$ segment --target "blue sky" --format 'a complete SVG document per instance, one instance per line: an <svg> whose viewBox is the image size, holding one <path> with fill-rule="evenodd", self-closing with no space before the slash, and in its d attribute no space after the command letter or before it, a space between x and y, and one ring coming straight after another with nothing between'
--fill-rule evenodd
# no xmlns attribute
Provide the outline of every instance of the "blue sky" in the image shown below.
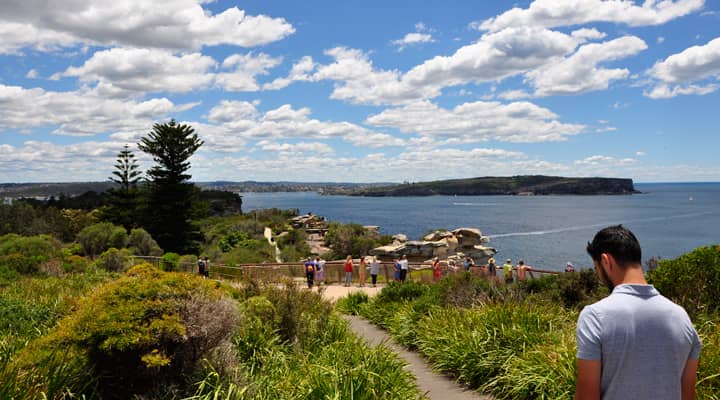
<svg viewBox="0 0 720 400"><path fill-rule="evenodd" d="M531 174L624 177L640 182L720 181L718 116L720 101L720 1L686 0L664 1L543 0L514 2L464 1L246 1L168 0L163 2L78 0L57 3L46 0L5 0L0 18L0 182L104 181L111 174L116 154L128 143L147 168L151 161L135 145L156 123L174 119L192 125L206 144L191 158L193 180L326 181L346 182L415 181L479 176Z"/></svg>

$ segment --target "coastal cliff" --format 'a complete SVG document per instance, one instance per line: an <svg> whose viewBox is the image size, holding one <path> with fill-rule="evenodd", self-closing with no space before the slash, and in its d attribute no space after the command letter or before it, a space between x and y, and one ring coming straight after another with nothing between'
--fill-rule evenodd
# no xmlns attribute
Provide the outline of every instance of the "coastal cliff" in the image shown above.
<svg viewBox="0 0 720 400"><path fill-rule="evenodd" d="M634 189L633 179L611 178L602 178L596 177L586 178L559 177L537 175L500 177L483 177L412 183L360 189L338 193L327 193L358 196L382 197L387 196L419 196L442 195L611 195L640 193Z"/></svg>

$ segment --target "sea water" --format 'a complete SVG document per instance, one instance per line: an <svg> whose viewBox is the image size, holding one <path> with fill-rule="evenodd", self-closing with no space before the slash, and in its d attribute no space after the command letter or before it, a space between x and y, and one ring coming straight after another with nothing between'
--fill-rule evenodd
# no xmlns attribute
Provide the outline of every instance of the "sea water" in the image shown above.
<svg viewBox="0 0 720 400"><path fill-rule="evenodd" d="M310 212L334 221L380 226L383 234L405 233L410 239L419 239L429 231L440 228L476 227L491 239L488 245L497 249L497 260L512 259L515 264L521 257L528 264L545 269L562 270L568 260L577 266L589 268L592 264L585 251L586 244L600 228L615 224L622 224L633 230L642 245L644 262L651 257L674 258L697 247L720 243L720 183L684 183L658 184L635 184L642 194L606 196L444 196L412 197L372 197L326 196L311 192L279 193L242 193L244 212L260 208L296 208L303 214Z"/></svg>

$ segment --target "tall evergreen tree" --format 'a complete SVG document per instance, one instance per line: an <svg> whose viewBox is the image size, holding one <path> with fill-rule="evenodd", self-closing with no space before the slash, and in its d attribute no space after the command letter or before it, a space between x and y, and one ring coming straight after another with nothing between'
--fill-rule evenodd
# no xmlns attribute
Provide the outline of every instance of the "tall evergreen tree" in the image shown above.
<svg viewBox="0 0 720 400"><path fill-rule="evenodd" d="M144 217L144 226L164 250L180 253L191 253L196 251L201 237L199 229L192 219L197 215L199 189L189 181L191 175L187 173L191 166L188 160L203 144L191 126L183 124L178 124L174 119L167 123L153 125L153 129L138 145L139 149L152 156L156 164L146 172L149 180L148 195Z"/></svg>
<svg viewBox="0 0 720 400"><path fill-rule="evenodd" d="M141 178L141 172L137 163L135 156L126 144L123 149L117 156L115 167L115 171L111 172L114 176L110 176L110 180L118 184L122 192L127 193L136 187Z"/></svg>
<svg viewBox="0 0 720 400"><path fill-rule="evenodd" d="M115 169L109 179L117 184L118 188L113 188L108 191L109 197L109 204L101 209L101 219L117 225L122 225L128 232L139 225L138 217L139 203L139 190L137 186L141 179L142 174L137 163L135 156L126 143L123 149L118 153L115 165Z"/></svg>

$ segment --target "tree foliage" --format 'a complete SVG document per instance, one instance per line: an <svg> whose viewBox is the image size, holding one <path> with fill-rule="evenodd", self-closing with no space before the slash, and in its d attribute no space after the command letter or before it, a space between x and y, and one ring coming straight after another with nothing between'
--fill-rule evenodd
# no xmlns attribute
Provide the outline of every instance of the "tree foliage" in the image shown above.
<svg viewBox="0 0 720 400"><path fill-rule="evenodd" d="M153 129L138 145L139 149L152 156L156 164L145 173L149 178L148 196L143 214L144 226L163 249L181 253L194 253L198 247L198 242L201 237L198 227L191 221L199 214L200 206L198 201L199 189L188 181L192 176L186 172L190 169L189 159L203 143L190 125L178 124L174 119L167 123L153 125Z"/></svg>
<svg viewBox="0 0 720 400"><path fill-rule="evenodd" d="M119 190L126 193L136 187L141 178L141 173L138 169L139 167L135 158L135 156L126 144L123 149L123 150L118 153L114 171L112 173L110 180L116 183L120 186Z"/></svg>
<svg viewBox="0 0 720 400"><path fill-rule="evenodd" d="M77 240L81 247L83 253L91 257L97 256L111 248L121 249L127 245L128 237L124 228L108 222L102 222L87 227L78 234Z"/></svg>

